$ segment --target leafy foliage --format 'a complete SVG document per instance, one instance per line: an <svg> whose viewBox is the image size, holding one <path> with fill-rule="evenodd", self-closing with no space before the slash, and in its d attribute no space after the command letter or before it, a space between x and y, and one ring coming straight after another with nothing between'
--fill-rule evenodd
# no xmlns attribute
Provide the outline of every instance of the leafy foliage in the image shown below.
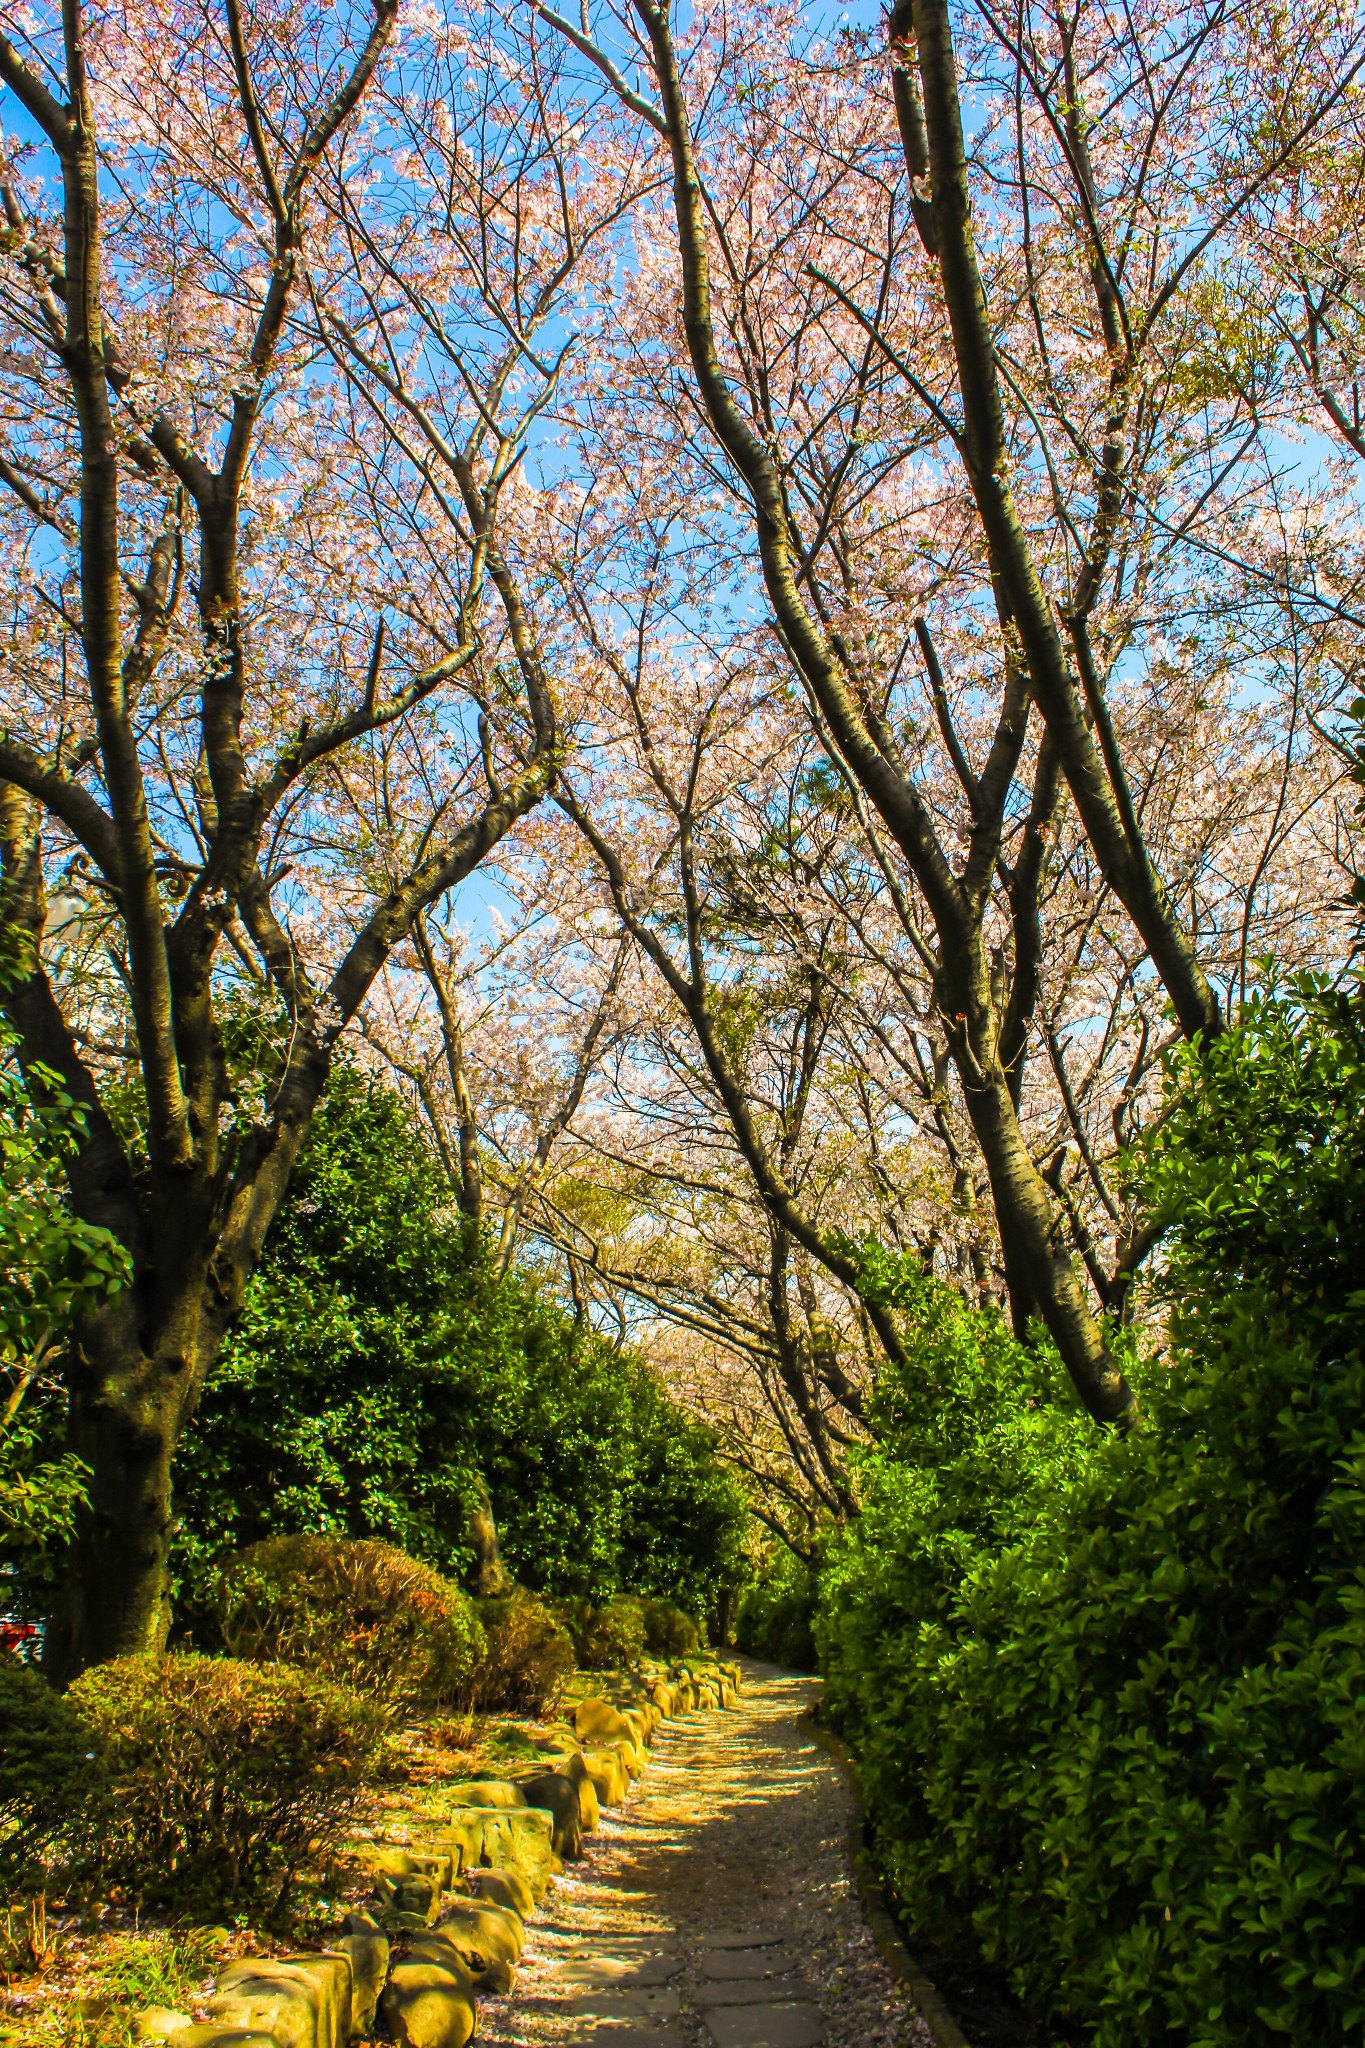
<svg viewBox="0 0 1365 2048"><path fill-rule="evenodd" d="M1177 1343L1193 1342L1200 1323L1237 1295L1254 1297L1270 1313L1292 1317L1293 1330L1316 1352L1337 1354L1357 1343L1365 1301L1365 1145L1359 1123L1365 1096L1365 1017L1361 996L1305 977L1290 996L1263 994L1249 1003L1240 1029L1199 1051L1187 1047L1171 1058L1171 1104L1158 1141L1134 1162L1138 1190L1159 1217L1176 1225L1175 1249L1160 1284L1173 1313Z"/></svg>
<svg viewBox="0 0 1365 2048"><path fill-rule="evenodd" d="M559 1612L570 1635L577 1663L582 1669L596 1671L624 1670L638 1664L646 1650L645 1618L638 1604L628 1600L616 1600L600 1606L588 1601L567 1601L560 1604Z"/></svg>
<svg viewBox="0 0 1365 2048"><path fill-rule="evenodd" d="M289 1665L267 1665L196 1655L122 1658L87 1671L65 1696L102 1748L112 1799L99 1850L102 1877L135 1902L173 1902L178 1910L281 1909L306 1859L324 1857L345 1831L363 1784L381 1757L385 1717L380 1707L345 1687Z"/></svg>
<svg viewBox="0 0 1365 2048"><path fill-rule="evenodd" d="M89 1730L69 1702L55 1693L35 1670L0 1652L0 1904L42 1881L48 1864L55 1859L65 1860L73 1854L100 1806L104 1785Z"/></svg>
<svg viewBox="0 0 1365 2048"><path fill-rule="evenodd" d="M310 1531L382 1539L456 1577L467 1568L466 1534L475 1474L485 1475L510 1570L547 1594L603 1597L624 1586L705 1606L734 1570L746 1515L739 1490L715 1460L713 1437L679 1410L643 1361L574 1322L531 1274L515 1270L499 1281L450 1209L448 1190L396 1096L343 1071L319 1115L236 1330L224 1349L178 1459L179 1572L198 1631L206 1629L216 1559L270 1534Z"/></svg>
<svg viewBox="0 0 1365 2048"><path fill-rule="evenodd" d="M0 1361L12 1368L38 1356L80 1313L124 1286L129 1274L128 1252L109 1231L71 1215L59 1177L63 1158L79 1140L84 1114L53 1071L35 1068L26 1086L9 1060L14 1040L8 1030L0 1027Z"/></svg>
<svg viewBox="0 0 1365 2048"><path fill-rule="evenodd" d="M299 1535L268 1539L250 1547L224 1569L220 1593L223 1634L231 1654L256 1660L280 1660L340 1678L359 1693L389 1701L432 1705L449 1704L464 1691L484 1651L483 1632L471 1600L432 1569L384 1543Z"/></svg>
<svg viewBox="0 0 1365 2048"><path fill-rule="evenodd" d="M107 1230L81 1221L69 1211L61 1176L63 1160L80 1138L84 1113L51 1070L35 1067L26 1085L13 1062L14 1034L0 1023L0 1561L19 1548L59 1542L68 1535L84 1495L85 1468L70 1454L47 1454L43 1420L22 1406L44 1375L45 1364L79 1314L117 1293L129 1278L128 1252ZM0 987L13 971L13 945L0 944Z"/></svg>
<svg viewBox="0 0 1365 2048"><path fill-rule="evenodd" d="M561 1621L534 1595L520 1589L507 1596L479 1602L479 1614L485 1637L485 1650L474 1668L468 1684L467 1703L474 1712L502 1711L533 1716L549 1714L558 1704L575 1666L573 1642Z"/></svg>
<svg viewBox="0 0 1365 2048"><path fill-rule="evenodd" d="M1365 1265L1365 1133L1359 1000L1307 987L1296 1001L1263 1002L1226 1041L1179 1061L1169 1118L1140 1168L1148 1196L1175 1225L1163 1285L1172 1306L1170 1359L1144 1389L1145 1422L1125 1440L1105 1439L1077 1420L1036 1377L1026 1409L1002 1399L1009 1372L1030 1369L1001 1329L947 1303L917 1333L916 1382L888 1394L882 1443L864 1461L865 1515L831 1547L819 1625L833 1705L859 1748L882 1854L916 1925L951 1945L979 1945L1039 2010L1089 2025L1102 2048L1177 2041L1191 2048L1237 2048L1289 2038L1341 2043L1358 2037L1365 2010L1365 1762L1357 1704L1365 1691L1365 1373L1356 1282Z"/></svg>
<svg viewBox="0 0 1365 2048"><path fill-rule="evenodd" d="M754 1582L743 1590L736 1617L736 1645L748 1654L798 1670L813 1670L817 1661L813 1630L818 1594L818 1578L813 1568L784 1547L776 1552Z"/></svg>
<svg viewBox="0 0 1365 2048"><path fill-rule="evenodd" d="M636 1602L642 1617L645 1651L651 1655L671 1658L686 1657L702 1649L702 1633L693 1618L674 1602L656 1598L639 1598Z"/></svg>

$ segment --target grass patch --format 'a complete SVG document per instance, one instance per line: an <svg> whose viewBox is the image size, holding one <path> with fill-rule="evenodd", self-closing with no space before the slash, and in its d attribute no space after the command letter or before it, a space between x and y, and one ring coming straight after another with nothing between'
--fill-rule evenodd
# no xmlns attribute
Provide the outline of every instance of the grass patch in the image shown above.
<svg viewBox="0 0 1365 2048"><path fill-rule="evenodd" d="M38 1905L0 1917L0 2042L7 2048L131 2048L133 2015L149 2005L188 2011L207 1986L227 1947L222 1929L108 1930L92 1934L59 1926Z"/></svg>

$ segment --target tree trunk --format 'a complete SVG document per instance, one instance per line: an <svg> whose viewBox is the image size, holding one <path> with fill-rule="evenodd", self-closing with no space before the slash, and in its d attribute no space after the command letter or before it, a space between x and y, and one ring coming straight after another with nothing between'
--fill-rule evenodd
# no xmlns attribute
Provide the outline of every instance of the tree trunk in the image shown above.
<svg viewBox="0 0 1365 2048"><path fill-rule="evenodd" d="M1004 1070L997 1061L979 1057L959 1064L969 1116L984 1158L1006 1257L1007 1277L1018 1335L1021 1309L1037 1309L1087 1410L1099 1422L1123 1422L1134 1412L1134 1398L1087 1303L1072 1260L1065 1220L1051 1198L1024 1141ZM1017 1275L1028 1296L1026 1304L1013 1301ZM978 1073L968 1079L973 1063Z"/></svg>
<svg viewBox="0 0 1365 2048"><path fill-rule="evenodd" d="M475 1598L502 1597L512 1591L513 1583L501 1559L499 1539L487 1486L480 1480L477 1487L477 1498L467 1526L467 1539L474 1552L474 1561L466 1580L466 1590Z"/></svg>
<svg viewBox="0 0 1365 2048"><path fill-rule="evenodd" d="M91 1471L88 1506L82 1511L68 1555L65 1582L48 1630L43 1664L54 1684L66 1685L87 1667L126 1654L155 1654L164 1649L170 1622L168 1555L171 1520L171 1461L191 1373L184 1359L145 1356L132 1341L120 1348L112 1331L101 1344L79 1346L70 1360L67 1444Z"/></svg>

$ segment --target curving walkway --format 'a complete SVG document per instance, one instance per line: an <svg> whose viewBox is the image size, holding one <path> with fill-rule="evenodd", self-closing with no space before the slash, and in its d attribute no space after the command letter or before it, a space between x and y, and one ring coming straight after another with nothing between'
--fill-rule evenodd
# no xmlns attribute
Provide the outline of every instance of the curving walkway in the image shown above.
<svg viewBox="0 0 1365 2048"><path fill-rule="evenodd" d="M583 1860L567 1868L531 1927L514 1994L480 2004L480 2048L748 2048L931 2048L931 2036L882 1961L866 1925L845 1846L851 1806L843 1778L800 1718L816 1694L815 1682L746 1660L744 1692L732 1711L685 1716L660 1728L647 1770L626 1805L604 1816Z"/></svg>

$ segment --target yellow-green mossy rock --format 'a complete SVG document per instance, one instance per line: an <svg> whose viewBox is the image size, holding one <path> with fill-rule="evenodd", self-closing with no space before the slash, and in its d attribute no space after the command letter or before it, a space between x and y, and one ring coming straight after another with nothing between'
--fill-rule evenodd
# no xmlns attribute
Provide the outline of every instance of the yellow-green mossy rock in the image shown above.
<svg viewBox="0 0 1365 2048"><path fill-rule="evenodd" d="M524 1921L532 1913L535 1903L530 1887L519 1873L513 1870L481 1870L472 1874L470 1881L474 1889L474 1895L478 1900L516 1914Z"/></svg>
<svg viewBox="0 0 1365 2048"><path fill-rule="evenodd" d="M467 1971L426 1960L404 1960L394 1966L380 2002L380 2015L391 2040L401 2048L465 2048L473 2035L476 2016L475 1997Z"/></svg>
<svg viewBox="0 0 1365 2048"><path fill-rule="evenodd" d="M333 1946L349 1957L352 1970L352 1997L351 2030L353 2038L369 2039L373 2033L379 1998L386 1980L390 1957L390 1942L379 1929L364 1929L344 1935Z"/></svg>
<svg viewBox="0 0 1365 2048"><path fill-rule="evenodd" d="M208 2012L220 2028L273 2035L279 2048L345 2048L351 2033L352 1970L349 1956L339 1954L264 1959L245 1958L227 1965L219 1976L215 1992L208 2002Z"/></svg>
<svg viewBox="0 0 1365 2048"><path fill-rule="evenodd" d="M571 1774L566 1766L564 1775L571 1776L579 1798L581 1830L585 1836L595 1832L600 1823L600 1807L597 1792L580 1754L571 1760L580 1766L578 1774Z"/></svg>
<svg viewBox="0 0 1365 2048"><path fill-rule="evenodd" d="M398 1877L424 1876L433 1879L440 1889L448 1889L460 1866L451 1849L443 1847L394 1845L381 1843L356 1845L355 1853L367 1869L375 1873Z"/></svg>
<svg viewBox="0 0 1365 2048"><path fill-rule="evenodd" d="M644 1772L646 1761L646 1753L642 1745L637 1745L633 1740L622 1738L611 1745L620 1756L629 1776L633 1780L638 1779Z"/></svg>
<svg viewBox="0 0 1365 2048"><path fill-rule="evenodd" d="M532 1747L546 1754L573 1754L579 1749L579 1742L574 1730L566 1724L556 1724L532 1739Z"/></svg>
<svg viewBox="0 0 1365 2048"><path fill-rule="evenodd" d="M651 1700L663 1719L673 1719L679 1710L678 1696L675 1687L666 1681L657 1681L651 1690Z"/></svg>
<svg viewBox="0 0 1365 2048"><path fill-rule="evenodd" d="M454 1784L451 1788L452 1794L461 1806L472 1806L503 1810L521 1807L528 1803L517 1784L511 1781L493 1780L478 1780Z"/></svg>
<svg viewBox="0 0 1365 2048"><path fill-rule="evenodd" d="M522 1781L521 1786L528 1807L546 1810L553 1816L552 1849L555 1854L567 1860L575 1860L581 1856L583 1828L578 1787L571 1778L561 1772L546 1772Z"/></svg>
<svg viewBox="0 0 1365 2048"><path fill-rule="evenodd" d="M439 1942L448 1944L470 1970L480 1970L497 1961L515 1964L519 1959L525 1943L525 1931L520 1916L514 1912L480 1900L460 1900L451 1902L430 1934L421 1938L424 1944Z"/></svg>
<svg viewBox="0 0 1365 2048"><path fill-rule="evenodd" d="M443 1889L436 1878L427 1875L397 1876L378 1873L374 1875L373 1895L388 1925L425 1924L433 1917Z"/></svg>
<svg viewBox="0 0 1365 2048"><path fill-rule="evenodd" d="M526 1807L510 1810L466 1808L453 1810L442 1839L458 1840L466 1851L465 1866L469 1872L483 1868L515 1870L526 1880L537 1902L543 1897L551 1872L553 1817L547 1810Z"/></svg>
<svg viewBox="0 0 1365 2048"><path fill-rule="evenodd" d="M621 1804L627 1796L630 1780L624 1761L614 1748L585 1750L583 1758L585 1769L601 1806L609 1808Z"/></svg>
<svg viewBox="0 0 1365 2048"><path fill-rule="evenodd" d="M570 1753L561 1755L556 1767L561 1774L569 1778L579 1790L583 1832L589 1833L597 1826L600 1818L598 1808L600 1803L591 1779L582 1750L576 1744Z"/></svg>
<svg viewBox="0 0 1365 2048"><path fill-rule="evenodd" d="M216 2022L198 2023L188 2022L167 2039L167 2048L279 2048L278 2039L274 2034L236 2028L226 2028Z"/></svg>
<svg viewBox="0 0 1365 2048"><path fill-rule="evenodd" d="M130 2029L134 2044L166 2042L177 2032L192 2024L190 2015L166 2007L154 2006L140 2010L133 2018Z"/></svg>
<svg viewBox="0 0 1365 2048"><path fill-rule="evenodd" d="M454 1808L448 1814L440 1832L440 1840L449 1846L459 1869L466 1873L480 1866L485 1809L466 1809Z"/></svg>
<svg viewBox="0 0 1365 2048"><path fill-rule="evenodd" d="M574 1711L574 1730L579 1742L597 1744L614 1743L622 1739L633 1741L634 1733L629 1722L619 1708L599 1696L579 1701Z"/></svg>

